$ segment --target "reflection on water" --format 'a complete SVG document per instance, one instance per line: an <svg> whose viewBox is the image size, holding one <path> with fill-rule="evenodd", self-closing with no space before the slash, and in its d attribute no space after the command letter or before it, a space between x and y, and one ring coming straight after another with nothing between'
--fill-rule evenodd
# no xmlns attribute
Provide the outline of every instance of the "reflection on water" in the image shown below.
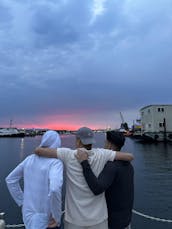
<svg viewBox="0 0 172 229"><path fill-rule="evenodd" d="M161 218L170 219L172 218L172 167L172 143L165 144L161 143L155 144L145 144L137 142L127 137L125 145L122 150L133 153L135 158L132 163L135 170L135 195L134 208L138 211L153 216ZM0 211L6 211L6 222L12 224L21 223L21 215L20 208L18 208L10 196L6 187L5 178L12 169L22 160L33 152L34 148L40 144L41 136L34 137L16 138L15 139L5 138L4 139L0 138L0 147L1 151L0 156L0 186L1 190ZM132 225L132 229L172 229L172 224L158 222L146 219L136 215L133 215ZM62 135L62 146L65 147L75 148L75 135ZM95 147L104 147L105 134L96 134L96 142Z"/></svg>
<svg viewBox="0 0 172 229"><path fill-rule="evenodd" d="M20 160L22 161L23 160L25 155L24 154L24 145L25 139L23 138L21 138L20 149Z"/></svg>

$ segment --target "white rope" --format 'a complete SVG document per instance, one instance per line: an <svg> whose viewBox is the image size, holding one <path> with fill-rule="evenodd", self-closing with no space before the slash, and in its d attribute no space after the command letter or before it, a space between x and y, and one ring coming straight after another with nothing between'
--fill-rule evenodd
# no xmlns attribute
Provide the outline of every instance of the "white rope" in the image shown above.
<svg viewBox="0 0 172 229"><path fill-rule="evenodd" d="M164 222L172 223L172 220L168 219L164 219L150 216L137 211L133 209L132 212L136 214L145 218L157 221Z"/></svg>
<svg viewBox="0 0 172 229"><path fill-rule="evenodd" d="M26 226L23 224L15 224L11 225L9 224L5 226L7 227L5 228L18 228Z"/></svg>

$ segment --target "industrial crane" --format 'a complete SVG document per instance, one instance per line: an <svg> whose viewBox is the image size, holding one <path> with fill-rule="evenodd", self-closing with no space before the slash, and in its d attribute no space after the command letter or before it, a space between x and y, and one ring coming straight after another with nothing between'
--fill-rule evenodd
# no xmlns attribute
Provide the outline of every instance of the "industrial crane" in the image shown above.
<svg viewBox="0 0 172 229"><path fill-rule="evenodd" d="M122 120L121 127L119 128L124 129L127 131L129 130L128 125L124 120L124 118L121 112L120 111L121 122Z"/></svg>

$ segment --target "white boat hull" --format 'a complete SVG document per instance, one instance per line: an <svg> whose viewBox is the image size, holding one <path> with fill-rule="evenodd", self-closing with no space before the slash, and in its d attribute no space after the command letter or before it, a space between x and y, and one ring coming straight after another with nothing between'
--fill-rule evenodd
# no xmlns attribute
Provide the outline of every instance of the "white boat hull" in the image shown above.
<svg viewBox="0 0 172 229"><path fill-rule="evenodd" d="M0 137L24 137L25 135L25 133L20 131L16 128L4 128L0 129Z"/></svg>

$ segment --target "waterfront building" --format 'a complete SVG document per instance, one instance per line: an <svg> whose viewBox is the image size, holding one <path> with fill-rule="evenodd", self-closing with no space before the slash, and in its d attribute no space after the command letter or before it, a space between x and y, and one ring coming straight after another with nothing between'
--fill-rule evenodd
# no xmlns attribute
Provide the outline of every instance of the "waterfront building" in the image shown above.
<svg viewBox="0 0 172 229"><path fill-rule="evenodd" d="M140 109L141 121L141 131L142 137L146 140L165 141L172 141L172 105L164 105L160 104L162 105L149 105L144 107Z"/></svg>

